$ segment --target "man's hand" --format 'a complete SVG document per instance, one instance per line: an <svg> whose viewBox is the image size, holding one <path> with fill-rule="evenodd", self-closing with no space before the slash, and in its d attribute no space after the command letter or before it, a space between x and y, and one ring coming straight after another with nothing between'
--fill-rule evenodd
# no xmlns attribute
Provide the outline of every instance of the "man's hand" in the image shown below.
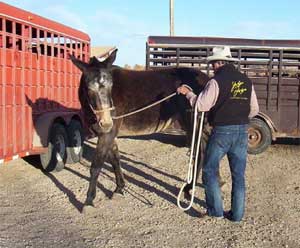
<svg viewBox="0 0 300 248"><path fill-rule="evenodd" d="M185 95L189 93L190 91L191 93L191 89L187 88L187 87L183 85L177 88L177 93L179 93Z"/></svg>

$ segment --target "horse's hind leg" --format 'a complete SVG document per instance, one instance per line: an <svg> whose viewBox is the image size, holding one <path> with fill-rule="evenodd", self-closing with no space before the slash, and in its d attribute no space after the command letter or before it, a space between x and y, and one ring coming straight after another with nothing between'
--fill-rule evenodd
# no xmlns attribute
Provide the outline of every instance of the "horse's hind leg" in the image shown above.
<svg viewBox="0 0 300 248"><path fill-rule="evenodd" d="M117 187L116 186L115 192L118 193L123 194L123 189L125 185L124 174L123 176L122 170L120 164L120 156L117 144L114 141L114 143L111 150L109 151L108 158L110 163L112 164L114 171L115 174Z"/></svg>
<svg viewBox="0 0 300 248"><path fill-rule="evenodd" d="M95 156L91 165L90 172L90 176L89 187L87 193L87 197L85 202L85 206L86 205L94 206L93 203L94 198L95 200L96 193L96 189L98 177L100 172L103 165L103 159L96 155Z"/></svg>

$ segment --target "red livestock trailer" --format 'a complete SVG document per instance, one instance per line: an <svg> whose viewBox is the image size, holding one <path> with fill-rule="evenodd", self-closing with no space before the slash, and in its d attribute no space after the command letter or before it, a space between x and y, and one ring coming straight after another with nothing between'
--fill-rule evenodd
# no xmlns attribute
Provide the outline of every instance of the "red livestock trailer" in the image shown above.
<svg viewBox="0 0 300 248"><path fill-rule="evenodd" d="M41 154L42 167L47 170L61 170L68 158L69 163L78 161L82 153L83 133L84 124L81 116L78 89L81 72L69 61L68 54L72 54L85 61L90 58L90 39L87 34L21 9L0 2L0 163L13 159L33 154Z"/></svg>

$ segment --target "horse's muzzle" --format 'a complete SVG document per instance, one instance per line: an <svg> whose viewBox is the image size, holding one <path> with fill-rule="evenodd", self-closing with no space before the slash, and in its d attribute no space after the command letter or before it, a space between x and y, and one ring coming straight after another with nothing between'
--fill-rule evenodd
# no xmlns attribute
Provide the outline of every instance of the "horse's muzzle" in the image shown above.
<svg viewBox="0 0 300 248"><path fill-rule="evenodd" d="M103 133L107 133L110 132L113 126L113 122L111 114L111 110L109 109L104 109L99 115L98 123L100 128Z"/></svg>
<svg viewBox="0 0 300 248"><path fill-rule="evenodd" d="M113 121L111 120L110 122L104 121L103 119L98 122L100 128L103 133L109 133L111 130L113 126Z"/></svg>

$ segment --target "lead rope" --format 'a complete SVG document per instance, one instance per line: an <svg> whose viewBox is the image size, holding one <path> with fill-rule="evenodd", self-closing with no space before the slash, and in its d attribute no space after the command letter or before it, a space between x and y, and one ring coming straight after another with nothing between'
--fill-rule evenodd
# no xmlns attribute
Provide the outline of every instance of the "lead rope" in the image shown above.
<svg viewBox="0 0 300 248"><path fill-rule="evenodd" d="M111 118L113 119L119 119L135 114L143 111L154 106L159 104L176 95L178 93L176 92L175 92L171 94L166 97L164 97L164 98L157 101L151 104L136 110L119 116L115 116Z"/></svg>
<svg viewBox="0 0 300 248"><path fill-rule="evenodd" d="M195 106L194 114L193 133L192 138L191 149L188 168L187 181L181 188L178 195L177 200L177 205L181 210L185 211L190 209L193 203L194 199L196 182L197 169L198 165L198 159L199 153L203 126L204 120L204 112L201 113L200 127L199 129L197 145L196 151L196 155L194 161L194 167L193 164L193 159L195 143L195 139L197 128L197 122L198 112ZM187 184L190 184L193 179L192 192L190 203L186 208L182 207L181 203L180 202L180 197L183 191Z"/></svg>

